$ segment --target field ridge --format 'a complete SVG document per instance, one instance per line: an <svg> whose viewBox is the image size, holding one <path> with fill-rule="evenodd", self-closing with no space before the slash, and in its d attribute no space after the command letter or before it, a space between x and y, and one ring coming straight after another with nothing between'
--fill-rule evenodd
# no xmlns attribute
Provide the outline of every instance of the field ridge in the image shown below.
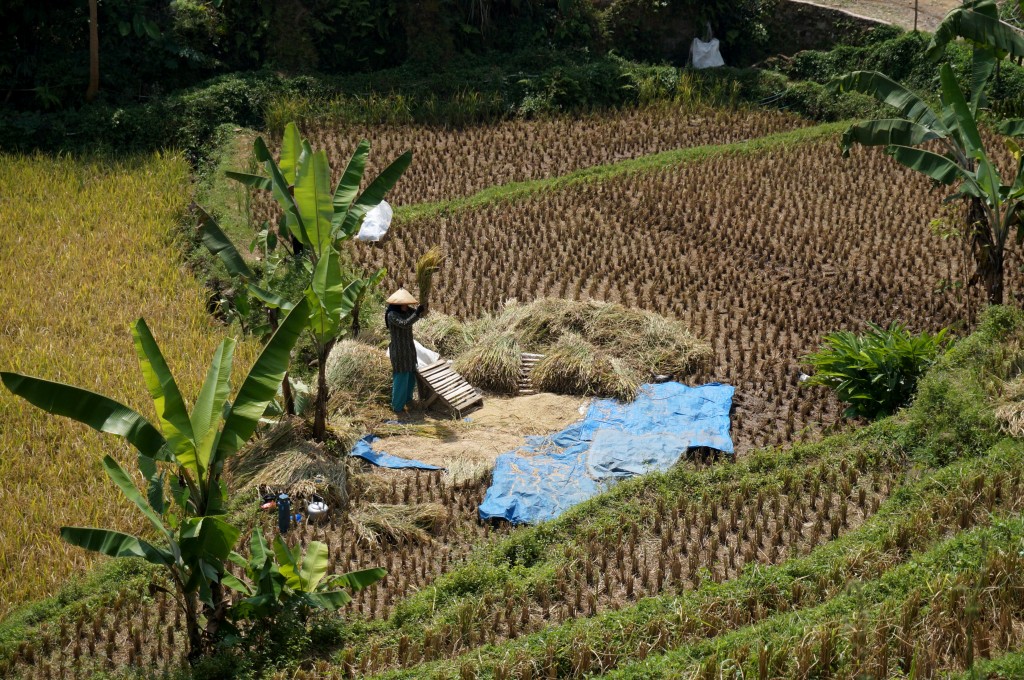
<svg viewBox="0 0 1024 680"><path fill-rule="evenodd" d="M395 208L395 218L404 221L417 220L471 209L502 201L510 201L545 192L593 182L598 182L627 175L651 172L717 156L749 154L801 144L838 134L854 121L840 121L769 134L761 137L735 142L674 149L609 163L585 167L566 174L545 178L506 183L489 187L468 196L446 200L416 203Z"/></svg>

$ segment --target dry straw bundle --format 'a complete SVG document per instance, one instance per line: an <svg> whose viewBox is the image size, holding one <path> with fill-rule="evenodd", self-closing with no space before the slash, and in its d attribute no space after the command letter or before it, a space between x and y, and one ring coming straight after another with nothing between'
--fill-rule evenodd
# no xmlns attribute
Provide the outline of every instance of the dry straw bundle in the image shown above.
<svg viewBox="0 0 1024 680"><path fill-rule="evenodd" d="M349 516L358 540L365 545L372 546L387 542L398 544L427 543L431 542L431 534L435 533L442 527L449 513L444 506L438 503L425 503L410 505L398 505L372 503L354 510Z"/></svg>
<svg viewBox="0 0 1024 680"><path fill-rule="evenodd" d="M229 459L227 469L233 489L244 490L269 487L277 491L282 491L296 497L308 497L314 492L324 496L329 505L339 507L345 503L347 471L344 463L325 451L321 445L306 439L301 419L283 419L261 438L241 453ZM325 482L318 486L313 483L318 476Z"/></svg>
<svg viewBox="0 0 1024 680"><path fill-rule="evenodd" d="M462 375L472 384L480 388L502 393L511 393L517 389L519 377L522 349L514 337L494 331L475 341L471 347L454 361L453 369Z"/></svg>
<svg viewBox="0 0 1024 680"><path fill-rule="evenodd" d="M327 360L327 380L332 393L344 392L350 394L358 401L364 402L381 401L386 402L389 396L392 374L391 365L386 351L358 340L346 339L336 343Z"/></svg>
<svg viewBox="0 0 1024 680"><path fill-rule="evenodd" d="M429 302L433 286L433 276L439 271L444 258L443 251L436 245L430 247L416 262L416 277L420 303L425 307L429 307Z"/></svg>
<svg viewBox="0 0 1024 680"><path fill-rule="evenodd" d="M640 384L657 374L684 376L696 370L711 354L710 348L692 335L682 323L647 312L631 310L617 304L546 298L530 304L508 303L496 316L486 316L465 325L447 316L428 326L424 340L439 348L469 347L455 359L455 369L479 387L502 393L514 393L518 388L521 352L534 352L546 355L534 368L533 384L541 390L561 393L608 396L629 400L635 397Z"/></svg>

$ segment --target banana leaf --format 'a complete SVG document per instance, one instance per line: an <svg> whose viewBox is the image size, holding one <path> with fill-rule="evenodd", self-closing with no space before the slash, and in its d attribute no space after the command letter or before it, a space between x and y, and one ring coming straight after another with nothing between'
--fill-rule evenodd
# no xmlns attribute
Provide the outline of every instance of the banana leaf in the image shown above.
<svg viewBox="0 0 1024 680"><path fill-rule="evenodd" d="M943 184L952 184L958 179L964 179L969 177L969 173L960 166L945 156L929 151L916 148L894 145L887 148L886 152L903 165L922 173Z"/></svg>
<svg viewBox="0 0 1024 680"><path fill-rule="evenodd" d="M154 546L141 539L130 535L115 531L96 528L80 527L65 527L60 528L60 534L63 540L72 545L113 557L141 557L150 563L167 566L173 564L173 558L169 553Z"/></svg>
<svg viewBox="0 0 1024 680"><path fill-rule="evenodd" d="M140 318L131 327L134 342L141 370L160 422L161 430L174 451L194 448L193 433L188 411L179 389L153 336L144 319Z"/></svg>
<svg viewBox="0 0 1024 680"><path fill-rule="evenodd" d="M349 209L352 203L357 197L370 150L370 141L363 139L352 156L335 190L333 198L334 219L342 219Z"/></svg>
<svg viewBox="0 0 1024 680"><path fill-rule="evenodd" d="M854 143L866 146L892 145L905 146L916 146L927 141L940 138L939 134L932 130L907 120L899 119L878 119L852 125L844 132L841 142L841 146L844 157L849 155L849 151Z"/></svg>
<svg viewBox="0 0 1024 680"><path fill-rule="evenodd" d="M836 92L854 91L871 96L877 100L897 109L903 117L942 136L946 136L950 133L947 127L925 101L908 89L881 73L874 71L856 71L831 81L828 86L831 91Z"/></svg>
<svg viewBox="0 0 1024 680"><path fill-rule="evenodd" d="M200 206L194 204L195 209L200 213L201 221L199 231L203 244L210 252L221 260L230 274L234 276L239 276L249 280L255 279L256 277L234 245L213 218Z"/></svg>
<svg viewBox="0 0 1024 680"><path fill-rule="evenodd" d="M401 155L378 175L355 200L344 214L338 213L334 214L335 239L349 238L358 231L367 212L379 204L383 199L387 192L391 190L412 162L413 154L411 150Z"/></svg>
<svg viewBox="0 0 1024 680"><path fill-rule="evenodd" d="M196 444L194 460L189 460L178 457L180 463L197 475L200 484L204 484L219 432L221 419L230 389L230 380L235 340L227 338L223 340L216 349L198 398L191 414L191 420Z"/></svg>
<svg viewBox="0 0 1024 680"><path fill-rule="evenodd" d="M235 398L225 422L216 453L216 463L219 467L226 458L238 451L253 433L268 405L274 398L287 370L290 359L290 354L306 324L308 313L308 308L305 301L300 301L287 315L266 345L248 373Z"/></svg>
<svg viewBox="0 0 1024 680"><path fill-rule="evenodd" d="M927 48L927 56L935 61L943 56L946 45L959 37L1000 50L1015 57L1024 57L1024 35L1008 24L999 20L996 2L986 1L951 10L937 28Z"/></svg>
<svg viewBox="0 0 1024 680"><path fill-rule="evenodd" d="M160 516L150 505L128 475L112 457L108 455L103 458L103 466L108 476L120 489L125 496L136 505L157 529L164 535L169 535L168 529L162 521Z"/></svg>
<svg viewBox="0 0 1024 680"><path fill-rule="evenodd" d="M157 429L137 412L105 396L83 389L56 382L9 372L0 372L0 380L13 393L49 413L71 418L101 432L113 434L123 437L143 455L160 461L171 461L170 454L165 447L166 441Z"/></svg>
<svg viewBox="0 0 1024 680"><path fill-rule="evenodd" d="M303 145L310 157L308 162L300 166L295 184L295 201L301 214L308 240L307 245L312 248L318 257L323 256L324 250L331 242L332 221L334 212L330 187L330 169L326 155L323 151L312 153L307 141Z"/></svg>

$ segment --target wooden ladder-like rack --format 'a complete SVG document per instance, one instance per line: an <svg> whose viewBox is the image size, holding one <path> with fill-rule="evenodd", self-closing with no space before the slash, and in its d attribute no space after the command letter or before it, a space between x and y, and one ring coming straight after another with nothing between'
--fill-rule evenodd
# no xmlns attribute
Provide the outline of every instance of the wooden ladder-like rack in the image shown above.
<svg viewBox="0 0 1024 680"><path fill-rule="evenodd" d="M521 353L521 364L519 382L519 395L537 394L537 391L533 385L532 378L533 371L536 365L544 356L543 354L525 353Z"/></svg>
<svg viewBox="0 0 1024 680"><path fill-rule="evenodd" d="M465 413L483 405L483 396L478 390L467 382L464 377L453 370L447 360L442 359L417 371L421 382L421 390L424 386L429 393L425 406L429 407L439 398L460 417Z"/></svg>

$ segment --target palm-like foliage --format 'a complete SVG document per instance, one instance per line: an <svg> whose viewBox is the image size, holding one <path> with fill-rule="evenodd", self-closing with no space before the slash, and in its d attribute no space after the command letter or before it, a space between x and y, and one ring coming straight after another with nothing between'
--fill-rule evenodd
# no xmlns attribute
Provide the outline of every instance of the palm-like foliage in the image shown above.
<svg viewBox="0 0 1024 680"><path fill-rule="evenodd" d="M389 165L360 192L361 185L370 149L369 141L361 141L334 190L330 189L330 168L325 152L313 152L308 140L302 139L294 123L289 123L284 132L279 163L275 161L263 139L258 137L253 145L256 158L264 166L266 176L228 171L227 176L253 188L271 191L284 212L283 234L292 244L292 256L302 259L312 278L304 294L309 308L308 325L318 354L318 387L312 436L322 440L325 436L327 403L326 360L335 342L349 324L358 333L358 315L366 293L381 281L386 273L383 269L368 277L356 276L344 271L340 247L357 233L367 212L380 203L411 163L412 151L407 151ZM293 303L265 280L259 282L237 250L212 218L203 212L202 237L209 250L220 258L231 274L242 279L250 293L270 310L290 310Z"/></svg>
<svg viewBox="0 0 1024 680"><path fill-rule="evenodd" d="M827 386L834 389L839 400L849 405L844 414L849 417L857 416L871 418L888 415L908 403L913 396L918 380L928 366L934 362L947 339L947 328L934 335L926 333L912 335L902 325L894 323L887 329L871 324L867 333L861 336L848 331L840 331L824 336L822 348L805 358L814 368L814 373L806 384Z"/></svg>
<svg viewBox="0 0 1024 680"><path fill-rule="evenodd" d="M1013 179L1005 183L985 149L977 119L981 99L976 96L969 101L962 92L949 65L944 63L940 68L941 88L939 106L934 108L916 94L881 73L858 71L833 81L831 88L841 91L855 91L870 95L895 109L899 117L862 122L851 126L844 134L841 142L843 154L848 155L851 145L882 146L898 162L926 175L937 182L955 187L948 199L966 199L969 207L965 233L970 237L977 268L975 279L984 282L990 303L1002 303L1004 250L1010 233L1021 226L1019 211L1024 193L1024 175L1021 171L1021 154L1011 139L1011 147L1015 152L1015 170ZM1020 126L1012 120L1001 129L1012 134Z"/></svg>
<svg viewBox="0 0 1024 680"><path fill-rule="evenodd" d="M142 318L131 326L141 371L159 419L155 426L139 413L110 398L76 387L10 372L0 372L0 379L10 391L51 414L69 417L102 432L120 435L137 449L139 469L148 486L144 494L112 456L102 462L109 477L153 525L156 540L152 541L111 530L86 527L62 527L60 536L71 544L115 557L136 556L166 568L186 614L191 658L196 658L216 640L227 613L227 601L222 587L225 561L230 557L240 531L225 519L226 488L221 479L225 461L239 450L254 432L287 370L292 348L307 322L308 310L304 300L289 313L251 368L232 402L229 398L234 340L226 339L217 347L202 387L190 412L153 336Z"/></svg>

